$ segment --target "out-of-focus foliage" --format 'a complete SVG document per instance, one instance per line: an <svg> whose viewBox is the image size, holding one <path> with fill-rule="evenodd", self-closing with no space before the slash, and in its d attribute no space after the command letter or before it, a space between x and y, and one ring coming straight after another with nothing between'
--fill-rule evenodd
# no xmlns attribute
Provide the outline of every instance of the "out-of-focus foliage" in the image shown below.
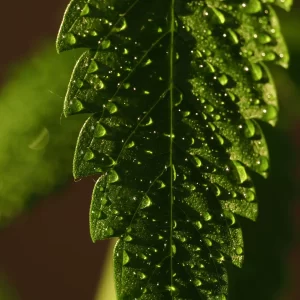
<svg viewBox="0 0 300 300"><path fill-rule="evenodd" d="M3 274L0 273L0 299L3 300L19 300L19 296L18 296L16 291L15 290L8 282L6 278Z"/></svg>
<svg viewBox="0 0 300 300"><path fill-rule="evenodd" d="M0 173L0 226L19 213L35 198L47 194L57 185L65 181L71 173L71 167L72 155L82 118L78 117L67 120L61 120L61 112L62 104L61 97L65 92L67 83L74 63L79 53L74 51L61 56L57 55L52 43L48 44L30 60L25 63L19 64L15 63L14 69L6 80L6 83L0 92Z"/></svg>

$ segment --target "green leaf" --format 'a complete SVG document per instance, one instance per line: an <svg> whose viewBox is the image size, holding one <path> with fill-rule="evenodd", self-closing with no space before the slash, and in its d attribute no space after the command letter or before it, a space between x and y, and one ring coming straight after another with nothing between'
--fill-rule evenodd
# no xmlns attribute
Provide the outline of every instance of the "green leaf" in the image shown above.
<svg viewBox="0 0 300 300"><path fill-rule="evenodd" d="M64 111L66 116L79 113L92 113L81 130L75 153L73 171L75 178L92 175L99 176L94 188L90 213L91 236L94 241L114 237L120 238L115 250L115 274L118 299L227 299L228 279L226 268L227 264L242 265L244 249L239 217L255 220L257 216L257 200L250 173L255 171L266 178L269 168L268 149L257 119L275 125L278 110L276 92L265 62L274 62L286 68L288 61L288 55L275 12L269 4L254 0L245 3L233 1L129 1L73 1L68 6L57 40L58 52L79 47L88 48L76 64L65 100ZM278 1L277 5L289 10L290 3Z"/></svg>

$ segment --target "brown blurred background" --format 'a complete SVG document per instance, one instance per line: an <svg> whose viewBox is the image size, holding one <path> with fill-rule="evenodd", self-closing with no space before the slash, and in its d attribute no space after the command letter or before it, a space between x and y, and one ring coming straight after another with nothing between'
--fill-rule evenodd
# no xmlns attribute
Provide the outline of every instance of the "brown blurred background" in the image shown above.
<svg viewBox="0 0 300 300"><path fill-rule="evenodd" d="M93 300L95 293L107 245L106 241L93 244L90 238L88 218L91 193L94 181L89 178L76 183L72 181L65 187L40 202L33 210L18 218L8 227L0 232L0 272L4 271L9 281L17 290L21 300L61 300L65 299L80 300ZM1 1L0 34L1 38L0 59L0 81L1 85L5 84L5 75L9 70L9 66L25 60L34 54L41 41L56 35L68 0L54 0L48 1L29 0L25 1Z"/></svg>

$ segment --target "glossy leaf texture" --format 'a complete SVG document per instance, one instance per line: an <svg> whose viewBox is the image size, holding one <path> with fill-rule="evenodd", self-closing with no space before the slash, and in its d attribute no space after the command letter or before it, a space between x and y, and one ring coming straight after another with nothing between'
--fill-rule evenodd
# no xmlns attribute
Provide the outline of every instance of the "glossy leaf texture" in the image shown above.
<svg viewBox="0 0 300 300"><path fill-rule="evenodd" d="M241 267L243 260L243 240L238 218L243 217L255 220L257 215L257 201L254 187L249 175L251 170L266 177L269 166L267 145L257 120L262 120L274 125L277 117L277 101L275 88L265 63L271 61L285 67L288 63L288 55L271 1L204 1L162 0L85 1L73 0L67 8L57 41L58 52L80 47L88 48L76 64L65 100L64 111L66 116L81 113L92 114L83 126L76 147L73 168L75 178L93 175L99 176L94 188L90 213L90 228L93 241L119 236L119 241L115 249L115 274L118 299L228 299L228 278L225 265L232 264ZM291 4L284 0L273 3L288 10Z"/></svg>

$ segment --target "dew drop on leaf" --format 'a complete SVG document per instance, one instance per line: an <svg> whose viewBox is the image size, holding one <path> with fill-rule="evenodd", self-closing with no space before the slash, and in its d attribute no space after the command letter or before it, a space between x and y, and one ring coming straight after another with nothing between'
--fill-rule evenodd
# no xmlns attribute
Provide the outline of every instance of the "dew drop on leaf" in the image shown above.
<svg viewBox="0 0 300 300"><path fill-rule="evenodd" d="M124 265L128 264L130 260L129 256L125 250L123 252L123 265Z"/></svg>
<svg viewBox="0 0 300 300"><path fill-rule="evenodd" d="M276 119L277 115L277 109L276 107L272 105L268 105L267 107L263 109L263 120L266 121L270 121Z"/></svg>
<svg viewBox="0 0 300 300"><path fill-rule="evenodd" d="M94 137L99 138L100 138L106 135L107 133L107 132L104 126L99 123L96 126L95 130L94 131Z"/></svg>
<svg viewBox="0 0 300 300"><path fill-rule="evenodd" d="M87 148L86 152L84 156L84 160L89 161L95 158L95 156L92 150L88 148Z"/></svg>
<svg viewBox="0 0 300 300"><path fill-rule="evenodd" d="M75 45L77 41L77 40L74 34L70 33L67 33L65 37L66 41L69 45Z"/></svg>
<svg viewBox="0 0 300 300"><path fill-rule="evenodd" d="M250 120L246 120L245 122L245 126L244 131L245 137L250 138L254 136L256 131L255 126L255 124Z"/></svg>

